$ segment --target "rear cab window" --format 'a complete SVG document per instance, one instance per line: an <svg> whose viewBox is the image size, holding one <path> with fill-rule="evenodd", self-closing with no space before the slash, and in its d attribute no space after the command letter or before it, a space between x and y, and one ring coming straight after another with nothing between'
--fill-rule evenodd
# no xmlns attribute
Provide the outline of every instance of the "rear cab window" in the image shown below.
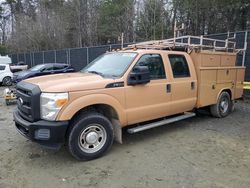
<svg viewBox="0 0 250 188"><path fill-rule="evenodd" d="M190 72L188 64L186 59L184 55L174 54L170 54L168 55L172 70L173 76L175 78L185 78L190 77Z"/></svg>

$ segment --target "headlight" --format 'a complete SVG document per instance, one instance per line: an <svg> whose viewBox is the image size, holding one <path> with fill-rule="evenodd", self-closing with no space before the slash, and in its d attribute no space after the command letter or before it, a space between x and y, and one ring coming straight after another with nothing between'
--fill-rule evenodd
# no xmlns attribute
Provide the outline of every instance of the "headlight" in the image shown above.
<svg viewBox="0 0 250 188"><path fill-rule="evenodd" d="M67 103L68 99L68 93L42 93L40 98L41 103L40 110L41 114L41 118L47 120L55 120L59 112L66 103Z"/></svg>

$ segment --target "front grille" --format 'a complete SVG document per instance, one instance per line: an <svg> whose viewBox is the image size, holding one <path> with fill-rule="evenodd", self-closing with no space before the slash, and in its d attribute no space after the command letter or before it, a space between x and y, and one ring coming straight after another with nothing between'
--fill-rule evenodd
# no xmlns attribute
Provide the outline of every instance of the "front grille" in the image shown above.
<svg viewBox="0 0 250 188"><path fill-rule="evenodd" d="M21 82L17 84L17 106L19 115L26 120L30 122L33 122L40 119L40 94L41 92L38 86L25 82Z"/></svg>

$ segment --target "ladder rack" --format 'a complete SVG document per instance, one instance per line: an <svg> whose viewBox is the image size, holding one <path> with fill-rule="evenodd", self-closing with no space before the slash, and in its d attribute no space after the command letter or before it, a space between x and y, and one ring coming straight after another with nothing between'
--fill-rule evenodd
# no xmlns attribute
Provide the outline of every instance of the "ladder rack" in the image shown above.
<svg viewBox="0 0 250 188"><path fill-rule="evenodd" d="M130 45L126 48L124 49L134 49L132 48L141 49L149 49L170 50L178 50L185 51L189 52L195 49L204 50L221 51L228 52L232 52L236 53L241 52L246 50L245 48L243 49L237 49L236 46L235 37L226 39L227 40L223 40L208 38L201 36L193 36L187 35L189 36L184 36L173 38L162 40L156 40L138 43Z"/></svg>

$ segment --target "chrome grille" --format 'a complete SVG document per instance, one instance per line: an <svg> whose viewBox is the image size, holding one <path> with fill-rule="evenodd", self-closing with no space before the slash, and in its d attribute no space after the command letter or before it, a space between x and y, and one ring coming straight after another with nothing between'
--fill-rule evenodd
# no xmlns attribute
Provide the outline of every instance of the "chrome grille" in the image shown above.
<svg viewBox="0 0 250 188"><path fill-rule="evenodd" d="M29 83L23 82L21 82L17 84L17 89L16 94L17 92L17 105L18 111L21 117L28 121L33 122L36 120L38 120L40 117L40 90L38 86Z"/></svg>

